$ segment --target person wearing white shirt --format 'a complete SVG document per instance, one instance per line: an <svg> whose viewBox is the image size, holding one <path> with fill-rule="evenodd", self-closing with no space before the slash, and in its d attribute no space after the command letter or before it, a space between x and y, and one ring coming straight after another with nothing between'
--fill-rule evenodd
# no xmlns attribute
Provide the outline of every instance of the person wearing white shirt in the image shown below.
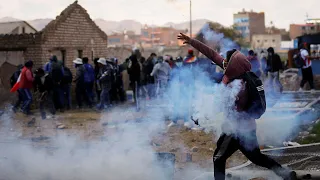
<svg viewBox="0 0 320 180"><path fill-rule="evenodd" d="M309 56L308 47L307 43L304 43L301 48L300 51L301 58L304 60L305 64L301 69L302 73L302 79L300 84L300 88L299 91L302 91L305 84L307 82L309 83L311 91L315 91L314 90L313 73L311 65L312 65L312 59L316 59L316 57L313 57Z"/></svg>

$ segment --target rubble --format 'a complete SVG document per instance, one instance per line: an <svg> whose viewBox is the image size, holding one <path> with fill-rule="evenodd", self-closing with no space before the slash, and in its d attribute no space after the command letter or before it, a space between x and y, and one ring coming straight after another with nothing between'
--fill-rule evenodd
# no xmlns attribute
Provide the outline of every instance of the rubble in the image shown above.
<svg viewBox="0 0 320 180"><path fill-rule="evenodd" d="M199 148L195 146L196 147L194 147L190 150L193 152L198 152Z"/></svg>

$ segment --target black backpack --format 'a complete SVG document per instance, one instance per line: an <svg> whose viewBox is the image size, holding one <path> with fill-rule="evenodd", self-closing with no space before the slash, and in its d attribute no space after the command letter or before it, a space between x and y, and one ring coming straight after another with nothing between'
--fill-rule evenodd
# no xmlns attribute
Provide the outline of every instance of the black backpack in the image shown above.
<svg viewBox="0 0 320 180"><path fill-rule="evenodd" d="M294 55L293 57L295 65L297 68L303 68L301 67L305 66L305 62L303 58L301 57L301 53L299 52L295 54Z"/></svg>
<svg viewBox="0 0 320 180"><path fill-rule="evenodd" d="M242 75L239 79L243 79L246 83L246 87L248 91L248 101L246 109L246 111L250 116L251 117L255 119L258 119L265 113L266 109L266 104L265 93L262 81L257 77L255 73L251 72L246 72L246 73Z"/></svg>
<svg viewBox="0 0 320 180"><path fill-rule="evenodd" d="M65 67L64 68L64 72L63 83L66 84L71 84L73 79L73 77L72 73L69 68Z"/></svg>

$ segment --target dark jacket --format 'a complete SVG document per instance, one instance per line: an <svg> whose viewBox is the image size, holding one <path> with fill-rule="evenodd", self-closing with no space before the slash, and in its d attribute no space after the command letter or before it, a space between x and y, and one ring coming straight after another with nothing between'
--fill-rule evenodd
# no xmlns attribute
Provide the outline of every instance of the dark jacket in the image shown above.
<svg viewBox="0 0 320 180"><path fill-rule="evenodd" d="M146 77L145 77L147 84L151 84L149 83L153 84L154 82L154 77L151 76L150 74L151 74L154 67L153 59L154 58L150 57L144 62L143 67L144 65L143 71L144 69L144 73Z"/></svg>
<svg viewBox="0 0 320 180"><path fill-rule="evenodd" d="M104 66L99 69L99 73L97 77L98 80L100 84L102 89L109 90L111 89L113 81L113 68L111 64L108 64Z"/></svg>
<svg viewBox="0 0 320 180"><path fill-rule="evenodd" d="M84 77L85 69L83 65L79 65L77 68L76 72L76 76L74 80L74 83L75 81L77 86L80 85L84 85Z"/></svg>
<svg viewBox="0 0 320 180"><path fill-rule="evenodd" d="M128 67L128 71L130 82L133 83L138 82L139 85L140 83L140 81L141 77L140 79L141 72L141 68L137 60L132 60L132 64L131 67Z"/></svg>
<svg viewBox="0 0 320 180"><path fill-rule="evenodd" d="M21 72L21 69L20 69L15 72L13 74L10 79L11 88L12 87L13 87L17 81Z"/></svg>
<svg viewBox="0 0 320 180"><path fill-rule="evenodd" d="M73 75L70 69L66 67L64 67L64 74L61 84L63 85L67 85L71 84L73 79Z"/></svg>
<svg viewBox="0 0 320 180"><path fill-rule="evenodd" d="M267 71L270 72L277 72L281 70L283 70L283 65L281 61L281 59L279 55L275 53L273 48L269 48L268 51L269 53L270 51L271 55L268 55L267 60Z"/></svg>
<svg viewBox="0 0 320 180"><path fill-rule="evenodd" d="M34 89L35 87L35 91L40 91L38 92L42 93L47 91L48 92L52 90L53 88L53 82L51 77L47 74L42 77L38 76L35 77L35 82L34 82L35 84Z"/></svg>

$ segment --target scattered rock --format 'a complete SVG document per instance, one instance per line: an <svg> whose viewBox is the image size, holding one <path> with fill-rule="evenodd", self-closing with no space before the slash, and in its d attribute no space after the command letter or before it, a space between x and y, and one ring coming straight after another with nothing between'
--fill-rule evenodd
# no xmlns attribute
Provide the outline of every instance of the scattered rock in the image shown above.
<svg viewBox="0 0 320 180"><path fill-rule="evenodd" d="M35 122L36 122L36 118L33 118L27 123L28 127L34 126Z"/></svg>
<svg viewBox="0 0 320 180"><path fill-rule="evenodd" d="M213 152L215 150L213 148L209 148L209 151Z"/></svg>
<svg viewBox="0 0 320 180"><path fill-rule="evenodd" d="M198 152L199 148L195 146L196 147L194 147L190 150L193 152Z"/></svg>
<svg viewBox="0 0 320 180"><path fill-rule="evenodd" d="M305 131L298 133L302 136L308 136L310 133L306 131Z"/></svg>
<svg viewBox="0 0 320 180"><path fill-rule="evenodd" d="M65 129L67 127L65 125L61 124L62 125L57 125L57 129Z"/></svg>
<svg viewBox="0 0 320 180"><path fill-rule="evenodd" d="M204 142L202 143L200 144L202 145L206 145L208 143Z"/></svg>
<svg viewBox="0 0 320 180"><path fill-rule="evenodd" d="M191 142L196 142L196 139L192 139Z"/></svg>
<svg viewBox="0 0 320 180"><path fill-rule="evenodd" d="M179 148L173 148L169 151L172 152L177 152L181 149Z"/></svg>
<svg viewBox="0 0 320 180"><path fill-rule="evenodd" d="M41 137L37 137L31 138L31 141L36 142L44 141L50 139L49 137L43 136L39 136Z"/></svg>
<svg viewBox="0 0 320 180"><path fill-rule="evenodd" d="M311 134L308 136L312 137L316 137L318 135L314 134Z"/></svg>

